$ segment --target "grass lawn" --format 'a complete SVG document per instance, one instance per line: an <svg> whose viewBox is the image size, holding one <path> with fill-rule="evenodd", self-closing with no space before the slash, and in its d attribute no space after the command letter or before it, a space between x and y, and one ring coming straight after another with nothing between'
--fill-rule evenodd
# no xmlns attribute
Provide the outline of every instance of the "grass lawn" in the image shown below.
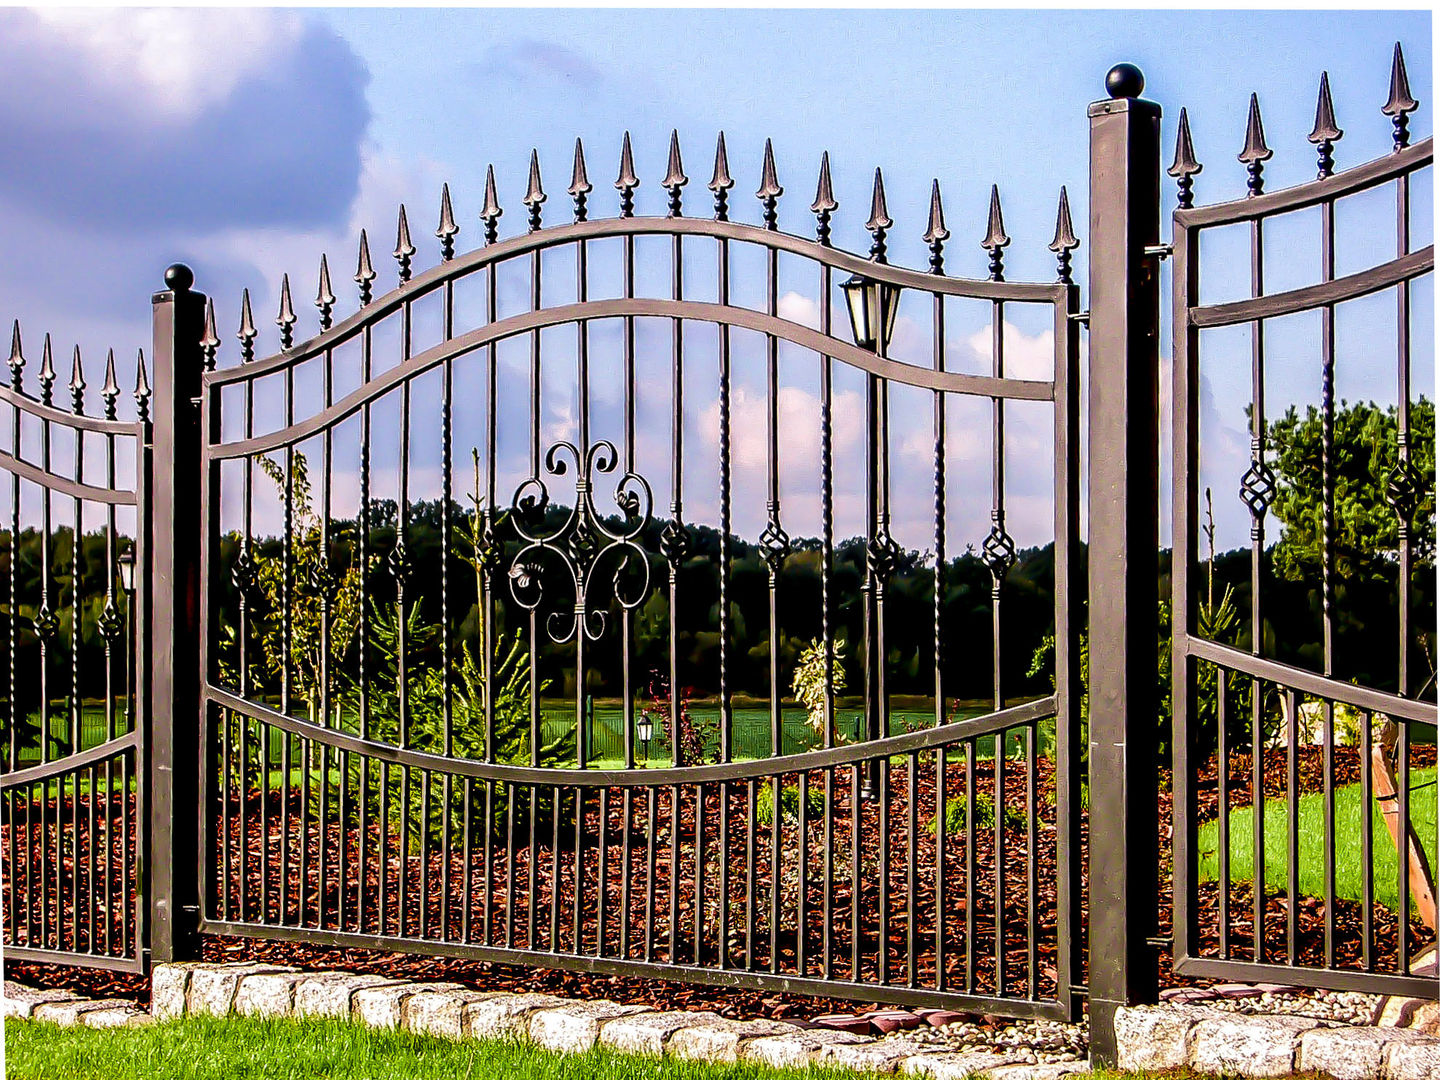
<svg viewBox="0 0 1440 1080"><path fill-rule="evenodd" d="M11 1021L4 1025L6 1076L12 1080L293 1080L322 1077L328 1080L466 1080L501 1077L505 1080L811 1080L854 1080L864 1074L833 1067L775 1069L755 1064L714 1064L624 1054L602 1049L566 1056L514 1041L484 1040L452 1041L336 1020L260 1019L189 1017L144 1027L97 1030L32 1021ZM1088 1080L1203 1080L1183 1069L1161 1074L1098 1071L1085 1074Z"/></svg>
<svg viewBox="0 0 1440 1080"><path fill-rule="evenodd" d="M325 1077L331 1080L459 1080L503 1077L507 1080L618 1080L624 1078L674 1080L853 1080L857 1073L835 1069L777 1070L750 1064L720 1065L627 1055L599 1049L582 1054L562 1055L517 1042L482 1040L452 1041L334 1020L267 1020L193 1017L144 1027L96 1030L29 1021L5 1023L6 1075L13 1080L231 1080Z"/></svg>
<svg viewBox="0 0 1440 1080"><path fill-rule="evenodd" d="M1361 816L1363 809L1359 784L1335 788L1335 868L1337 897L1358 902L1363 900ZM1298 820L1300 894L1319 898L1325 895L1324 867L1325 839L1324 795L1317 793L1300 796ZM1264 810L1266 891L1283 891L1288 876L1289 826L1285 799L1267 799ZM1436 866L1437 834L1436 769L1411 769L1410 818L1432 867ZM1394 909L1397 896L1397 853L1378 805L1372 801L1369 808L1373 829L1374 902ZM1252 807L1234 809L1229 817L1230 875L1233 882L1253 880ZM1218 822L1202 824L1198 838L1200 882L1218 880Z"/></svg>

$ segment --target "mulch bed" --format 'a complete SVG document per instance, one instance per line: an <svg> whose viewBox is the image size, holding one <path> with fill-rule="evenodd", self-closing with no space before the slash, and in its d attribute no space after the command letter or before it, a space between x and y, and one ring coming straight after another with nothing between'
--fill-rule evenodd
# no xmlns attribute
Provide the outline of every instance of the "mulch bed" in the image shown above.
<svg viewBox="0 0 1440 1080"><path fill-rule="evenodd" d="M567 818L558 850L553 845L551 803L542 799L533 860L522 793L513 856L507 850L505 829L471 854L468 894L463 849L431 841L422 860L414 836L405 868L408 936L420 936L420 897L425 898L425 936L461 938L465 898L470 896L470 940L529 946L532 896L536 949L549 949L553 898L557 948L582 952L612 956L646 957L646 932L654 961L669 960L670 908L678 914L676 948L680 963L696 963L696 813L702 820L700 965L714 968L720 959L720 790L710 784L701 803L694 788L679 789L679 834L672 833L671 791L658 792L653 821L643 793L633 799L627 850L624 798L618 788L606 796L605 911L600 917L599 796L586 800L579 919L576 915L573 803L561 803ZM863 801L859 808L860 889L853 890L850 770L836 773L833 823L811 820L806 828L805 974L821 976L826 857L830 852L832 973L851 979L851 902L860 903L860 981L879 981L881 886L884 881L888 979L905 984L910 912L914 911L918 983L933 986L935 975L936 847L932 823L937 803L932 754L916 772L913 885L911 872L907 770L892 767L883 847L880 805ZM662 977L614 976L365 949L334 948L277 940L205 936L201 955L211 961L253 960L456 982L496 989L539 990L675 1009L712 1009L726 1016L805 1017L828 1012L857 1012L871 1003L666 981ZM271 924L280 920L280 881L297 882L304 851L305 925L380 933L380 830L370 821L363 860L352 805L351 827L341 833L332 800L323 848L328 880L320 889L321 833L311 812L302 836L300 792L291 793L287 834L281 832L284 803L276 792L264 803L267 831L261 832L261 793L247 792L242 833L238 788L229 813L229 916L240 915L239 851L247 850L245 916L257 922L263 893ZM1002 956L1007 994L1025 993L1032 973L1039 996L1052 996L1055 988L1055 811L1045 803L1055 784L1049 761L1040 760L1034 777L1035 853L1033 872L1025 854L1030 806L1023 763L1006 764ZM945 840L944 968L951 990L995 991L995 830L981 809L972 851L959 832ZM727 957L731 965L770 970L773 834L767 825L750 830L747 784L729 784ZM797 972L800 830L795 817L782 814L774 962L782 974ZM10 963L6 974L39 985L63 985L88 994L148 999L149 979L95 969ZM1324 902L1303 897L1295 909L1295 960L1304 967L1324 960ZM1338 900L1333 913L1336 966L1358 968L1362 960L1360 905ZM1230 956L1247 960L1254 956L1249 885L1229 886ZM1169 934L1170 792L1159 798L1159 935ZM1266 902L1265 959L1286 962L1288 898L1272 895ZM1219 885L1210 882L1198 890L1200 952L1218 956ZM392 832L385 858L385 932L397 935L401 864ZM1372 909L1377 968L1393 963L1397 925L1393 911ZM1218 809L1214 758L1195 780L1200 821L1213 819ZM1228 801L1235 808L1249 802L1250 759L1238 755L1230 761ZM1262 771L1266 798L1285 794L1285 750L1266 751ZM1324 766L1319 748L1303 748L1298 755L1301 791L1320 791ZM1361 762L1353 748L1335 748L1335 785L1358 782ZM993 764L977 761L973 781L978 803L994 791ZM946 768L946 797L965 799L965 768L952 763ZM1187 984L1172 975L1168 948L1157 953L1161 986ZM680 881L672 893L668 861L678 834ZM301 898L288 889L285 921L298 926ZM1412 955L1434 935L1412 919ZM1434 748L1415 746L1410 760L1417 767L1434 763ZM975 954L966 958L967 925L973 921ZM491 901L488 917L481 899L488 869ZM622 905L626 861L630 869L629 905ZM62 883L74 869L69 850L62 860ZM343 889L338 871L342 842L347 855ZM70 884L60 896L69 925ZM89 843L81 810L80 851ZM970 891L965 890L967 863L974 860ZM88 880L77 891L84 911Z"/></svg>

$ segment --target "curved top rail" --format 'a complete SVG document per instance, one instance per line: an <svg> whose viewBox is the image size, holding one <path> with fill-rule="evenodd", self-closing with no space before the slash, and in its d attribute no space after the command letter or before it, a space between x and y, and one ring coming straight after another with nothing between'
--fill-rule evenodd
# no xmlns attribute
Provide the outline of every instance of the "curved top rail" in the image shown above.
<svg viewBox="0 0 1440 1080"><path fill-rule="evenodd" d="M605 770L521 766L450 757L369 741L339 730L285 714L207 683L203 690L207 698L221 706L295 734L340 749L396 764L479 778L546 787L636 787L689 785L766 777L843 766L896 754L918 752L996 733L1055 715L1057 704L1054 694L981 716L878 739L788 755L682 767Z"/></svg>
<svg viewBox="0 0 1440 1080"><path fill-rule="evenodd" d="M245 440L210 444L206 449L207 458L233 458L262 453L302 440L349 417L368 402L446 360L473 352L488 344L535 330L585 319L591 321L622 316L683 318L738 326L767 333L891 381L927 389L1013 400L1054 400L1053 381L1012 379L937 370L888 359L813 329L754 310L704 302L651 299L612 299L577 303L527 312L484 326L436 345L376 376L334 404L291 426ZM219 385L256 375L255 364L239 368L204 373L202 382L208 392Z"/></svg>
<svg viewBox="0 0 1440 1080"><path fill-rule="evenodd" d="M1176 226L1183 228L1203 228L1249 221L1319 205L1332 199L1364 191L1430 165L1433 157L1433 137L1428 137L1408 147L1328 177L1265 194L1203 206L1176 210L1173 215Z"/></svg>
<svg viewBox="0 0 1440 1080"><path fill-rule="evenodd" d="M128 420L111 420L78 414L52 406L48 406L9 386L0 385L0 401L8 403L20 410L42 420L74 429L120 435L143 436L145 425L138 421Z"/></svg>
<svg viewBox="0 0 1440 1080"><path fill-rule="evenodd" d="M481 247L430 268L318 335L281 352L241 366L225 368L220 383L274 372L339 346L363 330L399 310L404 303L422 298L449 282L496 263L529 253L586 240L645 235L709 237L751 243L811 259L816 263L916 291L976 299L1054 303L1063 302L1068 287L1064 282L1032 283L959 278L891 266L821 244L814 240L745 223L697 218L633 217L595 220L545 228Z"/></svg>

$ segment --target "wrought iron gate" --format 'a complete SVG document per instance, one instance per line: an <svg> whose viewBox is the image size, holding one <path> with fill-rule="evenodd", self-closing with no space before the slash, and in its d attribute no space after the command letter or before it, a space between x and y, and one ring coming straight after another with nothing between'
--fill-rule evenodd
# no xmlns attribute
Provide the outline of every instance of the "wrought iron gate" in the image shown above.
<svg viewBox="0 0 1440 1080"><path fill-rule="evenodd" d="M926 238L933 254L928 274L889 266L884 185L875 175L869 259L832 248L829 162L821 163L813 241L778 231L779 180L768 145L758 192L764 224L732 222L726 146L716 148L706 219L683 216L681 150L671 138L668 217L634 216L636 177L627 138L620 162L620 216L592 221L585 158L575 147L572 223L543 226L540 166L531 158L527 232L501 242L494 174L486 186L484 247L453 257L456 228L447 193L440 212L441 262L419 276L403 209L395 248L399 285L376 299L366 237L357 260L361 310L332 326L328 268L321 266L321 334L296 346L287 282L279 313L282 353L256 360L248 299L242 315L240 363L204 375L206 503L219 507L204 558L210 580L233 579L237 638L220 643L222 587L205 589L205 639L218 654L206 683L207 815L221 824L207 850L204 930L400 948L843 995L1069 1015L1075 819L1068 793L1075 719L1069 649L1060 649L1055 693L1011 705L1002 676L1006 575L1017 559L1006 521L1004 432L1013 401L1045 405L1054 456L1054 627L1062 642L1074 635L1071 571L1077 521L1077 287L1068 280L1073 237L1064 205L1056 238L1062 273L1053 285L1005 282L999 197L991 208L989 279L967 282L941 273L946 232L937 185ZM946 523L946 398L974 395L992 412L990 533L976 537L993 582L993 708L967 720L948 717L942 611L934 605L932 716L904 734L889 729L887 590L903 554L891 534L891 389L913 386L930 399L935 596L941 597L957 541ZM790 675L780 642L782 606L805 603L782 573L798 521L781 497L796 467L782 457L782 363L790 384L807 365L818 383L819 593L814 614L826 642L839 604L864 603L864 647L853 660L830 651L814 746L797 753L782 713ZM736 738L732 565L739 556L736 397L751 385L743 368L763 375L764 481L748 489L765 514L757 545L768 575L768 740L758 751ZM864 577L860 596L837 594L836 369L857 371L864 383ZM908 294L920 299L930 363L887 357L884 326L873 352L831 332L841 276L857 274L882 321ZM989 304L994 346L988 375L947 371L946 300L955 296ZM1013 378L1003 358L1006 310L1040 306L1053 340L1054 378ZM428 621L412 588L421 496L417 457L440 461L430 557L442 568ZM716 529L700 530L687 512L695 461L692 412L715 407ZM619 759L597 762L585 698L598 653L618 696ZM680 625L688 590L713 591L718 645L710 672L684 662ZM644 439L640 364L664 340L670 376L665 437ZM832 669L846 661L864 673L863 730L842 741ZM814 283L816 325L781 314L781 255ZM665 658L647 678L637 641L641 604L664 597ZM563 760L541 699L554 672L575 684ZM669 295L642 295L637 250L650 237L668 248ZM742 248L764 263L764 308L743 307L730 292ZM717 731L706 747L681 686L713 679ZM636 753L642 715L669 731L666 767L648 769ZM621 405L595 421L600 341L619 376ZM621 296L596 299L596 248L614 241ZM271 380L285 420L260 432L255 400ZM553 440L544 407L557 397L576 406L570 431ZM522 268L525 308L503 312L505 273ZM699 254L716 267L709 296L686 290ZM389 530L376 529L379 474L396 497ZM527 345L522 380L506 381L505 343ZM455 497L456 461L474 467L470 510ZM484 400L474 428L456 428L457 402ZM269 495L279 540L263 539L256 509ZM341 486L354 482L356 518L340 519ZM390 451L377 450L384 413L399 430ZM358 383L342 388L343 350L358 364ZM574 650L545 669L541 651L554 642ZM467 285L481 298L476 316L458 315ZM506 486L506 445L527 462ZM656 523L655 482L668 486L668 512ZM427 302L436 306L428 342L416 327ZM438 410L419 417L427 374ZM316 654L280 646L319 634Z"/></svg>
<svg viewBox="0 0 1440 1080"><path fill-rule="evenodd" d="M150 391L142 356L137 365L134 420L118 419L120 391L113 352L106 358L102 417L85 415L86 385L79 348L72 353L68 410L55 405L56 366L47 334L38 370L28 373L39 385L38 399L26 393L27 359L17 322L9 356L10 385L0 388L7 449L0 450L0 469L8 474L5 611L9 643L5 699L5 747L0 767L0 807L3 811L4 950L10 958L144 971L148 938L145 878L148 833L144 773L148 762L147 651L134 646L146 620Z"/></svg>
<svg viewBox="0 0 1440 1080"><path fill-rule="evenodd" d="M1208 206L1194 206L1193 177L1200 172L1182 111L1172 175L1180 182L1179 208L1174 213L1174 571L1173 575L1175 970L1194 976L1262 980L1431 997L1437 992L1433 965L1424 973L1415 964L1423 945L1434 942L1433 897L1427 927L1409 924L1410 894L1426 859L1411 811L1412 780L1415 750L1435 741L1435 689L1415 677L1420 640L1429 627L1411 614L1427 578L1433 612L1433 566L1417 574L1413 545L1435 526L1416 519L1428 492L1411 459L1411 285L1434 271L1434 245L1411 251L1410 184L1433 164L1432 139L1409 143L1408 116L1415 108L1398 45L1385 113L1394 123L1394 152L1337 174L1333 154L1339 137L1327 79L1321 80L1315 126L1308 137L1318 153L1318 180L1273 193L1264 192L1263 164L1270 156L1254 96L1241 160L1250 173L1246 198ZM1360 673L1337 646L1337 501L1336 359L1381 373L1387 360L1371 350L1337 349L1337 307L1386 290L1395 294L1395 428L1374 451L1389 462L1377 485L1398 525L1393 571L1398 595L1396 669ZM1319 389L1319 493L1320 649L1311 666L1296 656L1282 662L1266 634L1266 593L1277 586L1266 544L1266 516L1282 491L1269 452L1275 391L1267 388L1266 325L1300 312L1318 312L1320 333L1313 374ZM1236 489L1252 522L1248 610L1227 633L1212 583L1202 597L1200 374L1206 330L1250 327L1250 462ZM1349 198L1389 186L1395 193L1393 258L1383 242L1365 247L1367 268L1337 278L1336 211ZM1266 293L1265 227L1292 215L1318 211L1320 242L1316 284ZM1307 949L1302 899L1302 743L1315 743L1322 775L1320 894L1324 907L1317 948ZM1221 303L1205 302L1200 290L1202 236L1233 224L1249 227L1250 298ZM1359 839L1360 903L1337 899L1337 848ZM1283 828L1283 882L1267 882L1267 829ZM1390 856L1380 856L1391 841L1377 837L1369 808L1378 799L1399 827ZM1337 792L1346 784L1359 789L1361 813L1348 825L1336 812ZM1200 768L1212 756L1217 762L1214 805L1201 814ZM1270 805L1284 813L1249 811L1268 778L1280 779ZM1377 907L1375 896L1389 874L1399 901ZM1201 852L1200 821L1209 819L1215 832L1214 851ZM1394 768L1385 764L1381 743L1394 746ZM1280 401L1294 401L1301 389L1289 386ZM1241 832L1251 858L1238 853ZM1352 915L1359 933L1341 924Z"/></svg>

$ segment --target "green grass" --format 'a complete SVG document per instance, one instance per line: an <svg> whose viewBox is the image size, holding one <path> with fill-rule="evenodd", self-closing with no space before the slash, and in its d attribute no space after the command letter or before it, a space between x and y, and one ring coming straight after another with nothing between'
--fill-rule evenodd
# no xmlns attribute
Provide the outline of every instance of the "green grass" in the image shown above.
<svg viewBox="0 0 1440 1080"><path fill-rule="evenodd" d="M4 1025L7 1075L12 1080L234 1080L326 1077L330 1080L464 1080L503 1077L507 1080L750 1080L853 1080L855 1073L836 1069L772 1069L751 1064L721 1065L621 1054L603 1049L565 1056L522 1043L493 1040L452 1041L398 1031L374 1029L338 1020L269 1020L192 1017L145 1027L96 1030L37 1022L9 1022Z"/></svg>
<svg viewBox="0 0 1440 1080"><path fill-rule="evenodd" d="M1361 814L1361 791L1358 784L1335 788L1335 864L1337 897L1358 902L1363 901ZM1307 896L1324 897L1325 818L1323 793L1301 795L1298 816L1300 894ZM1264 861L1267 892L1283 891L1288 877L1289 828L1288 811L1284 798L1266 800L1264 812L1265 848ZM1378 805L1372 801L1369 809L1373 831L1374 902L1394 909L1397 896L1397 853ZM1437 843L1435 782L1436 769L1412 769L1411 775L1410 819L1433 868L1436 864ZM1253 881L1253 812L1248 806L1230 812L1230 875L1232 882ZM1218 821L1203 824L1198 832L1199 878L1201 882L1218 880Z"/></svg>

